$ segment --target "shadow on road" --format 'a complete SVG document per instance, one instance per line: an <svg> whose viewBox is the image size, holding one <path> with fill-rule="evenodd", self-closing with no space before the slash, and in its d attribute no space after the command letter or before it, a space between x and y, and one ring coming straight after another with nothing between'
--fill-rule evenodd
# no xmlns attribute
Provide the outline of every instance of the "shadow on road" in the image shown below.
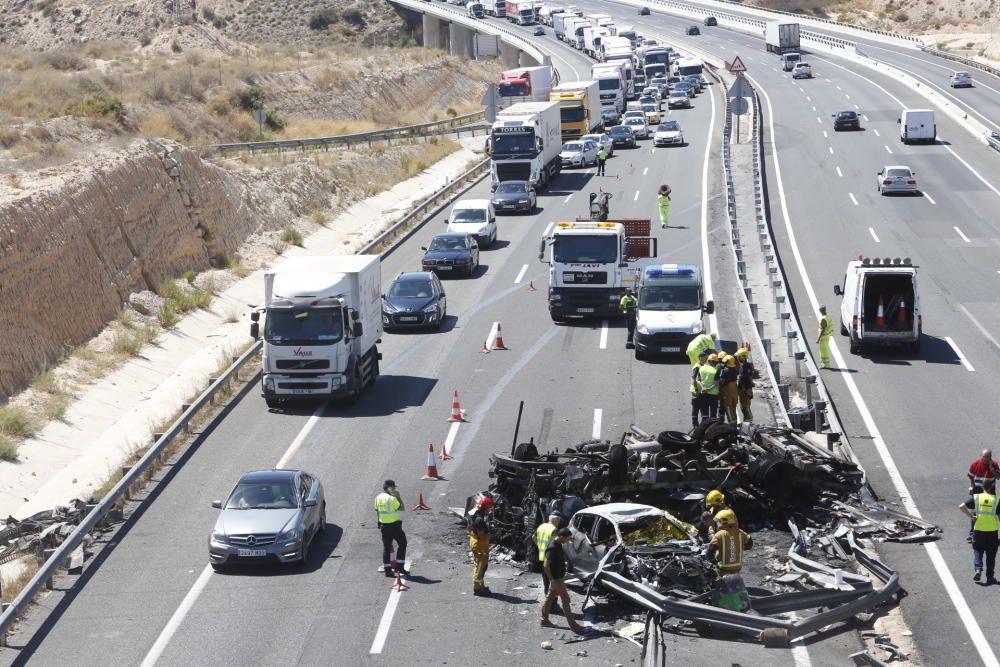
<svg viewBox="0 0 1000 667"><path fill-rule="evenodd" d="M333 553L343 536L343 528L334 524L327 523L325 531L315 536L309 549L308 557L306 563L272 564L236 564L227 566L215 572L221 576L269 577L291 576L320 570L328 559L334 557Z"/></svg>

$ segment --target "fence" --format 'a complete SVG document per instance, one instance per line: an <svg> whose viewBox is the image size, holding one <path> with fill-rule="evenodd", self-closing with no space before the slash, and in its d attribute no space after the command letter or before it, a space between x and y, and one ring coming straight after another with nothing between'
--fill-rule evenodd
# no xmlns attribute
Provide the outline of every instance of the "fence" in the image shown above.
<svg viewBox="0 0 1000 667"><path fill-rule="evenodd" d="M977 60L925 46L921 46L920 50L926 53L966 65L986 72L996 76L1000 77L1000 68L991 65Z"/></svg>

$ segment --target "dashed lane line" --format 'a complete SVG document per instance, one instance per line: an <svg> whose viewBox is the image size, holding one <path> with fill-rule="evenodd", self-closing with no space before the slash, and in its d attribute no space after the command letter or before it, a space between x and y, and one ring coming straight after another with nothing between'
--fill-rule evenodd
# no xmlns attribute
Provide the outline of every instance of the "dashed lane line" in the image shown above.
<svg viewBox="0 0 1000 667"><path fill-rule="evenodd" d="M519 284L523 278L528 268L528 264L524 264L517 275L514 281L514 284Z"/></svg>
<svg viewBox="0 0 1000 667"><path fill-rule="evenodd" d="M951 337L945 336L945 340L953 350L958 357L963 366L970 372L974 372L975 368L970 363L955 343Z"/></svg>

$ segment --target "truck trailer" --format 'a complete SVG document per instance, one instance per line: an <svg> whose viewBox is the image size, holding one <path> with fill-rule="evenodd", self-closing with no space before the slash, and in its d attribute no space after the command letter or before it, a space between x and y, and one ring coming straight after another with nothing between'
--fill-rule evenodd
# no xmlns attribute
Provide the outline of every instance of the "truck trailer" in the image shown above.
<svg viewBox="0 0 1000 667"><path fill-rule="evenodd" d="M502 72L498 85L498 96L506 98L512 98L517 102L538 101L536 102L549 101L552 84L552 68L546 65L540 66L519 68Z"/></svg>
<svg viewBox="0 0 1000 667"><path fill-rule="evenodd" d="M379 376L379 353L376 345L382 336L380 256L376 255L292 257L264 273L264 317L262 367L262 394L268 407L275 408L288 400L339 398L355 398ZM259 310L251 314L251 337L260 337Z"/></svg>
<svg viewBox="0 0 1000 667"><path fill-rule="evenodd" d="M599 87L598 81L593 80L562 83L554 87L550 95L550 100L559 102L562 122L562 136L564 140L574 139L593 132L602 131L603 123Z"/></svg>
<svg viewBox="0 0 1000 667"><path fill-rule="evenodd" d="M560 154L562 145L561 136L560 108L558 102L523 102L501 110L492 126L488 147L491 158L491 177L494 190L502 181L515 180L527 180L538 190L544 188L556 178L561 170Z"/></svg>
<svg viewBox="0 0 1000 667"><path fill-rule="evenodd" d="M531 25L535 23L535 18L533 6L532 2L519 2L506 0L505 5L505 12L507 20L518 25Z"/></svg>
<svg viewBox="0 0 1000 667"><path fill-rule="evenodd" d="M799 24L795 23L776 21L765 23L764 35L766 48L768 52L779 54L783 54L787 52L798 51L800 47L800 35Z"/></svg>

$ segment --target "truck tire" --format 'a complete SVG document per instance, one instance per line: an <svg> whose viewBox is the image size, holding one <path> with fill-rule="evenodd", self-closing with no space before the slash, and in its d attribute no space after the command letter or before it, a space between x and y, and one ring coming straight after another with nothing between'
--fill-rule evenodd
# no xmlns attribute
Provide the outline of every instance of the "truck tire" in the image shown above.
<svg viewBox="0 0 1000 667"><path fill-rule="evenodd" d="M538 459L538 453L536 445L530 442L526 443L523 442L516 445L514 452L514 459L520 461L533 461Z"/></svg>
<svg viewBox="0 0 1000 667"><path fill-rule="evenodd" d="M623 484L627 481L628 471L628 452L626 447L621 444L614 444L609 449L609 480L612 484L619 485Z"/></svg>

